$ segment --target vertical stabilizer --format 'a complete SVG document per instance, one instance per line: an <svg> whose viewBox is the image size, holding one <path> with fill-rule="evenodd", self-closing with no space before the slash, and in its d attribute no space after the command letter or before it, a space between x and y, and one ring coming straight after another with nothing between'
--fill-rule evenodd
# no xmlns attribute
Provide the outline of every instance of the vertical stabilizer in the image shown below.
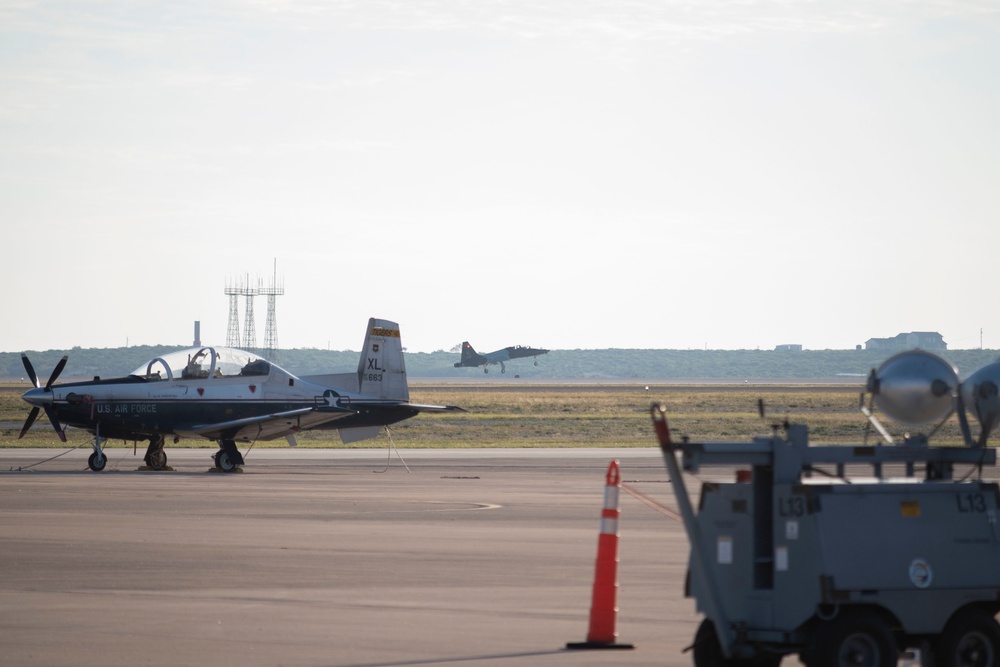
<svg viewBox="0 0 1000 667"><path fill-rule="evenodd" d="M370 317L358 369L360 394L374 398L408 401L409 396L399 326L394 322Z"/></svg>
<svg viewBox="0 0 1000 667"><path fill-rule="evenodd" d="M487 359L484 355L478 354L468 341L464 341L462 345L461 362L455 366L476 366L481 365L487 362Z"/></svg>

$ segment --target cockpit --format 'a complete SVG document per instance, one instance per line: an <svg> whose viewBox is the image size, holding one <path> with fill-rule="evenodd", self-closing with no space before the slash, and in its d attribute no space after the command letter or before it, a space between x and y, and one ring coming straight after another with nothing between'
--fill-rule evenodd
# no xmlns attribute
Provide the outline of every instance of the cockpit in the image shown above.
<svg viewBox="0 0 1000 667"><path fill-rule="evenodd" d="M200 347L184 349L155 358L133 371L130 375L153 381L162 380L211 379L229 377L266 377L270 375L273 366L270 362L250 352L231 348Z"/></svg>

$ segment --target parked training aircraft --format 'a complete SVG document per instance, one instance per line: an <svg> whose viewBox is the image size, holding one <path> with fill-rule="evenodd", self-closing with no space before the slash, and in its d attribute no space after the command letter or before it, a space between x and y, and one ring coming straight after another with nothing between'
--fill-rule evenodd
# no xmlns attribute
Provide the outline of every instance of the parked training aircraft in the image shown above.
<svg viewBox="0 0 1000 667"><path fill-rule="evenodd" d="M488 365L499 364L501 368L501 373L505 373L505 367L504 362L519 358L546 354L549 350L519 346L511 346L485 354L478 354L467 340L462 345L461 360L453 365L457 367L472 367L483 366L484 373L488 373ZM534 366L539 365L536 359Z"/></svg>
<svg viewBox="0 0 1000 667"><path fill-rule="evenodd" d="M383 427L425 412L464 411L454 406L410 404L399 327L395 322L371 318L368 325L357 372L300 378L250 352L228 348L194 347L155 358L123 378L54 384L66 364L67 356L59 361L46 384L42 387L27 356L22 354L24 366L35 387L22 396L32 407L19 437L23 437L43 409L62 441L66 440L62 425L85 429L95 435L94 450L89 459L90 470L102 471L108 461L102 446L105 439L149 440L144 462L154 470L166 469L165 441L172 436L175 443L181 438L204 438L218 442L220 448L213 456L218 468L229 473L245 462L235 443L285 438L294 446L297 431L312 429L338 429L344 443L375 437Z"/></svg>

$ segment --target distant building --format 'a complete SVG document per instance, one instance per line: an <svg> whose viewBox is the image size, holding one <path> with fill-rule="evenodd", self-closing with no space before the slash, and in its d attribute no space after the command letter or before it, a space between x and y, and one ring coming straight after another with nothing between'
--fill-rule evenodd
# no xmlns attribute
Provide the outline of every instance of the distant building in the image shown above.
<svg viewBox="0 0 1000 667"><path fill-rule="evenodd" d="M901 333L891 338L872 338L865 342L865 350L893 353L918 348L925 350L947 350L947 345L939 332L911 332L909 333Z"/></svg>
<svg viewBox="0 0 1000 667"><path fill-rule="evenodd" d="M783 344L775 346L775 351L789 351L800 352L803 348L801 344Z"/></svg>

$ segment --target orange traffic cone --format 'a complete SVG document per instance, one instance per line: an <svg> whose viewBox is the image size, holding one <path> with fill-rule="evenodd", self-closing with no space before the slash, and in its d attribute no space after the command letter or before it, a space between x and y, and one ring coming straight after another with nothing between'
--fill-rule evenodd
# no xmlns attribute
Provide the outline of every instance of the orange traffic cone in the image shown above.
<svg viewBox="0 0 1000 667"><path fill-rule="evenodd" d="M618 460L612 460L607 471L604 504L601 516L601 528L599 537L590 615L590 624L586 642L567 643L566 649L604 649L608 648L633 649L633 644L616 644L617 634L616 626L618 581L617 576L619 531L618 526L620 513L619 504L619 496L621 481Z"/></svg>

